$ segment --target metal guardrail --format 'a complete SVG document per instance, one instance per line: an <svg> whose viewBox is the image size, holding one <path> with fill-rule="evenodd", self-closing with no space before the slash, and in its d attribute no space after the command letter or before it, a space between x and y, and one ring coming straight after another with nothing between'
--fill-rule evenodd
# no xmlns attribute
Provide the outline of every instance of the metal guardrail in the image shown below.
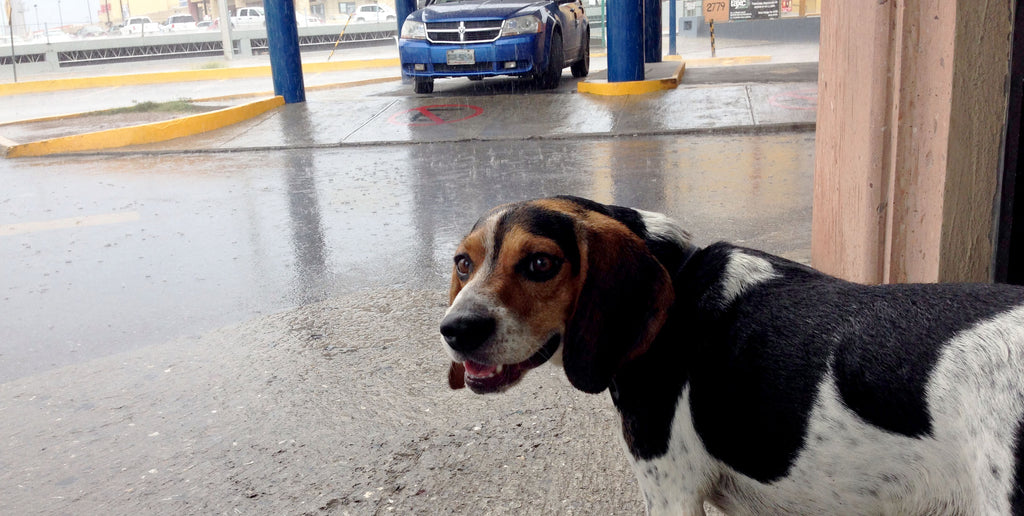
<svg viewBox="0 0 1024 516"><path fill-rule="evenodd" d="M215 30L189 33L148 34L143 37L116 37L15 45L13 57L10 47L0 47L0 66L12 64L46 66L52 69L83 65L184 57L196 57L222 55L223 50L221 34ZM342 44L350 44L395 39L396 29L392 23L369 24L349 25L342 38ZM315 27L304 27L299 29L299 44L302 49L328 48L335 44L342 29L341 25L324 25ZM239 30L232 33L232 51L236 55L267 52L267 38L264 30Z"/></svg>
<svg viewBox="0 0 1024 516"><path fill-rule="evenodd" d="M221 40L215 41L204 41L181 43L172 43L149 45L87 49L76 49L57 52L58 63L60 67L161 58L210 56L223 54L223 46ZM238 42L234 41L234 53L238 53Z"/></svg>
<svg viewBox="0 0 1024 516"><path fill-rule="evenodd" d="M386 29L353 31L350 25L341 38L341 44L392 40L396 37L396 28ZM332 48L338 40L338 32L306 34L299 33L299 43L300 49L321 49ZM252 38L250 42L252 53L262 53L268 51L268 41L266 37ZM371 24L376 27L386 26L391 24ZM339 32L342 26L338 26Z"/></svg>
<svg viewBox="0 0 1024 516"><path fill-rule="evenodd" d="M0 66L10 66L13 62L17 64L23 64L40 63L45 62L46 54L44 53L38 53L16 54L13 58L9 53L6 55L0 55Z"/></svg>

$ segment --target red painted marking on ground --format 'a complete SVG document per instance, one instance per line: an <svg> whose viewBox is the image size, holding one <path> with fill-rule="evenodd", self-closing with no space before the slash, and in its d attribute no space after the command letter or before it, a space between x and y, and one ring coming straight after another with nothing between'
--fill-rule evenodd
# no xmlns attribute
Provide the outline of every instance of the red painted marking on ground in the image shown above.
<svg viewBox="0 0 1024 516"><path fill-rule="evenodd" d="M432 126L463 121L482 114L483 108L472 105L450 104L434 105L422 106L401 111L391 116L387 121L392 124L410 126Z"/></svg>
<svg viewBox="0 0 1024 516"><path fill-rule="evenodd" d="M769 104L775 107L783 109L802 110L815 110L817 107L817 90L800 90L798 91L780 93L769 98Z"/></svg>

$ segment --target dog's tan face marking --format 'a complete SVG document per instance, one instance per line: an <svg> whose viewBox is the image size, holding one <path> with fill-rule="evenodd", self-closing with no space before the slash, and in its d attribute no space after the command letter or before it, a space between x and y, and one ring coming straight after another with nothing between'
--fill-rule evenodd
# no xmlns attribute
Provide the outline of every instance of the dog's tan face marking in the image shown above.
<svg viewBox="0 0 1024 516"><path fill-rule="evenodd" d="M576 230L577 218L568 214L527 203L497 209L478 223L459 245L453 264L448 315L468 321L494 320L491 329L470 330L471 334L490 332L486 337L478 337L472 346L449 341L449 350L454 360L468 367L470 386L479 391L501 390L516 382L525 371L547 360L558 351L583 280ZM473 384L474 376L490 379L491 385ZM556 234L537 234L548 232L550 226L559 228ZM542 227L537 222L538 215L546 222ZM451 375L454 379L459 371L453 370Z"/></svg>
<svg viewBox="0 0 1024 516"><path fill-rule="evenodd" d="M516 383L526 371L560 354L568 337L577 343L593 341L603 332L593 325L584 325L575 319L579 313L595 321L603 317L590 303L584 313L578 310L592 267L602 271L598 283L606 286L591 286L592 295L600 296L605 288L616 283L614 270L621 265L634 272L637 267L621 260L632 260L641 255L648 256L644 266L663 270L649 254L643 239L622 223L606 214L563 199L546 199L499 207L478 222L460 244L454 257L450 294L450 306L441 324L441 330L454 363L449 378L452 388L462 387L459 376L476 392L494 392L503 390ZM659 328L664 317L656 315L649 320ZM595 242L601 257L589 256ZM613 324L616 314L611 314L604 324ZM589 352L576 351L575 356L589 356ZM620 301L629 302L620 295L609 294ZM636 336L624 339L627 347ZM665 283L659 275L657 286Z"/></svg>
<svg viewBox="0 0 1024 516"><path fill-rule="evenodd" d="M541 337L563 331L579 288L580 276L572 274L572 269L560 247L553 240L531 234L520 227L514 227L506 236L488 283L496 299L507 308L510 314L522 322L534 336Z"/></svg>

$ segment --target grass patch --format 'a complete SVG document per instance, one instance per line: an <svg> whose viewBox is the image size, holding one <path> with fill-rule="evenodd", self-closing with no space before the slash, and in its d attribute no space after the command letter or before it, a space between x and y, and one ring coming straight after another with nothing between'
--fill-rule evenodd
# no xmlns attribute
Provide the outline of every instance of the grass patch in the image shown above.
<svg viewBox="0 0 1024 516"><path fill-rule="evenodd" d="M175 101L163 102L153 102L149 101L138 103L128 107L117 108L96 112L96 114L109 115L136 113L168 112L181 113L204 112L210 109L194 105L188 100L180 99Z"/></svg>

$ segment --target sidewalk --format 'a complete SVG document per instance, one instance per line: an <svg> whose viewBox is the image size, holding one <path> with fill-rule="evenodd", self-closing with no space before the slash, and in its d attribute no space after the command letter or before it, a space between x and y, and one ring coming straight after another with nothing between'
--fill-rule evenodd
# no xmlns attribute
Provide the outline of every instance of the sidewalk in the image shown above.
<svg viewBox="0 0 1024 516"><path fill-rule="evenodd" d="M683 62L702 60L682 77L682 86L674 90L623 97L605 97L577 92L577 80L565 73L559 90L539 91L526 81L502 78L473 83L456 79L439 80L432 95L414 95L410 85L402 84L397 69L397 50L392 44L339 51L330 61L346 64L310 74L316 63L326 63L329 52L303 53L307 102L277 108L219 129L163 142L108 149L102 152L191 152L447 141L474 139L572 138L617 135L675 133L690 131L813 127L816 102L816 45L800 44L779 45L747 41L719 42L717 55L723 58L757 56L760 64L709 73L697 67L713 65L705 41L690 40L678 46ZM267 75L156 84L129 84L140 72L207 71L216 62L226 70L267 66L269 58L263 56L244 60L188 59L147 63L108 65L68 71L71 77L124 76L127 85L0 96L1 135L14 144L32 141L23 124L11 126L11 122L95 111L139 103L191 99L224 108L244 105L272 95L273 85L267 68ZM607 61L597 48L591 62L592 76L599 76ZM717 77L712 84L702 83L700 77ZM27 80L53 79L52 74ZM795 63L780 68L778 63Z"/></svg>

